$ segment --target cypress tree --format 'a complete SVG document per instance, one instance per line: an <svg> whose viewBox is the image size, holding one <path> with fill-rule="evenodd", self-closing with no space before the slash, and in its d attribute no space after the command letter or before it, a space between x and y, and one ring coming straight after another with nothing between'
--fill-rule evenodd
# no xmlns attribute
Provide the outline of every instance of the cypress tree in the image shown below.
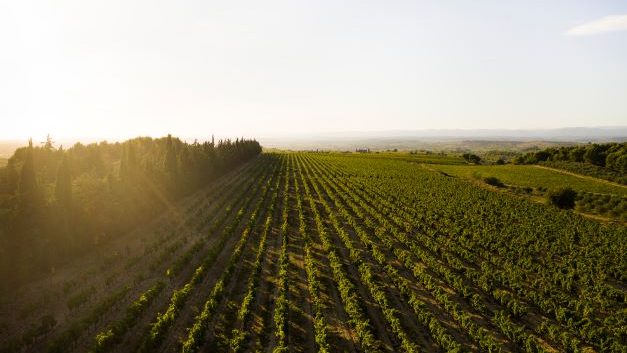
<svg viewBox="0 0 627 353"><path fill-rule="evenodd" d="M178 184L178 159L173 143L171 135L168 135L166 141L166 152L164 164L166 180L169 189L172 195L178 194L180 187Z"/></svg>
<svg viewBox="0 0 627 353"><path fill-rule="evenodd" d="M127 152L127 148L123 145L121 158L120 159L119 175L118 176L120 180L126 180L126 176L128 175L128 163Z"/></svg>
<svg viewBox="0 0 627 353"><path fill-rule="evenodd" d="M7 168L7 192L10 194L14 195L18 187L19 176L15 167L15 164L13 159L9 159L9 161L6 168Z"/></svg>
<svg viewBox="0 0 627 353"><path fill-rule="evenodd" d="M133 182L135 172L137 169L137 161L133 145L129 142L124 149L122 155L119 174L120 179L124 182L129 183Z"/></svg>
<svg viewBox="0 0 627 353"><path fill-rule="evenodd" d="M57 204L66 209L68 209L71 207L72 197L72 190L70 170L69 163L67 156L64 156L58 168L57 172L57 176L55 190L55 196Z"/></svg>
<svg viewBox="0 0 627 353"><path fill-rule="evenodd" d="M36 251L34 246L36 235L35 229L40 225L41 219L41 205L33 157L33 149L32 140L29 140L29 145L26 151L24 162L21 171L18 184L17 203L16 212L13 225L13 231L10 248L22 268L15 270L24 274L32 270L29 267L40 261L24 261L26 258L35 256Z"/></svg>
<svg viewBox="0 0 627 353"><path fill-rule="evenodd" d="M138 161L136 156L135 149L133 143L129 143L127 151L127 156L128 170L131 175L133 175L138 168Z"/></svg>
<svg viewBox="0 0 627 353"><path fill-rule="evenodd" d="M22 204L22 206L33 207L36 200L37 188L37 182L33 159L33 148L32 139L31 139L28 146L24 163L21 172L19 180L18 191L19 200Z"/></svg>
<svg viewBox="0 0 627 353"><path fill-rule="evenodd" d="M177 172L177 158L172 139L170 134L167 136L166 143L165 169L166 173L175 179Z"/></svg>

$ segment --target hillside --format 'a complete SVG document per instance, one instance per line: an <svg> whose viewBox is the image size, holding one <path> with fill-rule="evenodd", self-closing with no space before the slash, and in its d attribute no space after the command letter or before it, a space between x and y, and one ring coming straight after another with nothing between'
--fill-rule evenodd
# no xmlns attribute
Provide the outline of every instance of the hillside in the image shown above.
<svg viewBox="0 0 627 353"><path fill-rule="evenodd" d="M627 143L622 142L620 143L590 144L558 147L545 149L538 151L530 152L517 157L514 162L520 164L541 164L553 168L562 169L566 171L589 176L627 185Z"/></svg>
<svg viewBox="0 0 627 353"><path fill-rule="evenodd" d="M216 180L137 229L124 241L109 243L98 257L85 259L4 298L2 307L3 333L0 345L5 351L52 352L92 351L97 352L302 351L306 352L343 351L409 352L426 351L484 351L499 352L624 351L619 325L624 316L626 279L624 257L627 234L623 226L600 224L569 212L499 193L423 168L420 163L365 154L282 153L264 154Z"/></svg>

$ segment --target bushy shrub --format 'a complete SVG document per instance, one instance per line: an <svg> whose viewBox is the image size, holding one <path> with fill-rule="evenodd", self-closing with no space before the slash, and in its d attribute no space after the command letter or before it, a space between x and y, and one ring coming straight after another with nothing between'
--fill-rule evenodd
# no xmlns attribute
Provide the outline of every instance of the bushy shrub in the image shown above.
<svg viewBox="0 0 627 353"><path fill-rule="evenodd" d="M480 157L474 154L468 153L464 153L462 156L463 159L469 163L478 164L480 163L481 159Z"/></svg>
<svg viewBox="0 0 627 353"><path fill-rule="evenodd" d="M561 188L550 190L546 195L548 203L562 209L572 209L575 205L575 201L577 194L573 189L568 187L563 187L565 188Z"/></svg>
<svg viewBox="0 0 627 353"><path fill-rule="evenodd" d="M491 176L493 177L488 177L484 178L484 181L486 184L498 187L503 187L505 186L498 178Z"/></svg>

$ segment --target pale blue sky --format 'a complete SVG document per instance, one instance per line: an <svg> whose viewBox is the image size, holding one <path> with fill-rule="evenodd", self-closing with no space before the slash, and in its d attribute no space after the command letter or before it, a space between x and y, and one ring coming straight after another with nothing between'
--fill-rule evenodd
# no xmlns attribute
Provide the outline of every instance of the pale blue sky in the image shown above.
<svg viewBox="0 0 627 353"><path fill-rule="evenodd" d="M22 0L0 3L0 138L43 137L47 132L58 137L97 137L120 138L138 135L208 136L212 133L254 136L289 132L368 131L398 129L463 128L549 128L569 126L627 125L627 1L226 1Z"/></svg>

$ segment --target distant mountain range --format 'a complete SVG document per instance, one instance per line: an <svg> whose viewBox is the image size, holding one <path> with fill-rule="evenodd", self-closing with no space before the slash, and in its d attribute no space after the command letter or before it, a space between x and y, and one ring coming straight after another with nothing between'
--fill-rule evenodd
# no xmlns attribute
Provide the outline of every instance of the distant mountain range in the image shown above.
<svg viewBox="0 0 627 353"><path fill-rule="evenodd" d="M622 142L627 141L627 126L614 126L612 127L577 127L550 129L437 129L411 130L363 131L356 131L317 133L294 132L294 133L246 135L257 139L265 148L341 150L351 150L356 148L367 147L374 149L406 149L457 150L504 149L523 150L575 143L600 142ZM0 140L0 157L10 157L16 148L27 144L27 139L22 140ZM79 139L84 144L105 140L115 143L116 139L106 138ZM56 145L72 146L77 140L67 139L58 141ZM211 139L211 132L204 137L198 137L199 141ZM188 141L193 141L195 137L184 137Z"/></svg>
<svg viewBox="0 0 627 353"><path fill-rule="evenodd" d="M364 147L375 149L427 149L442 150L465 149L507 149L522 150L576 143L599 142L620 142L627 141L627 126L617 126L615 127L581 127L550 129L520 129L516 130L498 129L436 129L414 130L395 130L375 132L336 132L311 134L299 133L269 136L258 136L259 141L266 147L297 149L349 150Z"/></svg>
<svg viewBox="0 0 627 353"><path fill-rule="evenodd" d="M481 138L512 139L510 138L525 139L556 139L569 141L591 139L595 140L602 139L614 139L627 138L627 126L616 126L612 127L578 127L551 129L438 129L371 131L364 132L356 131L317 133L300 133L262 136L259 138L268 139L281 139L285 138L304 139L342 139L365 138L395 138L402 137L406 138L410 137L417 138L465 138L470 139Z"/></svg>

